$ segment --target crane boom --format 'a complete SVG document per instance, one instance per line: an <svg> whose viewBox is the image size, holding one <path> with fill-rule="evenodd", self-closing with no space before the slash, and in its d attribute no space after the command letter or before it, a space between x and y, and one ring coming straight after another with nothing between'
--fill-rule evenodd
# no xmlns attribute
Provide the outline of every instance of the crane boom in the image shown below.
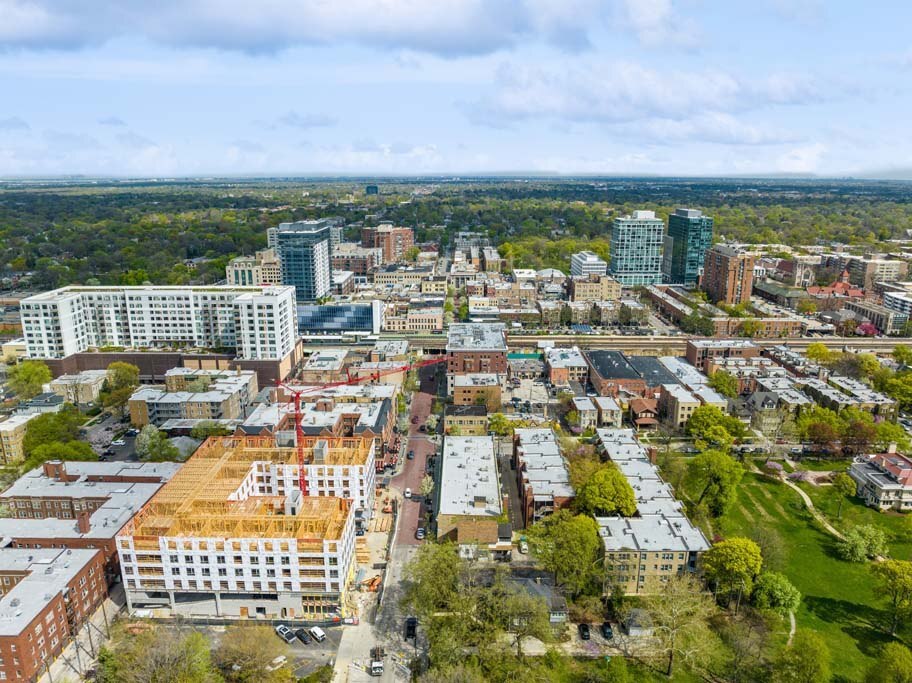
<svg viewBox="0 0 912 683"><path fill-rule="evenodd" d="M308 495L308 487L305 473L304 452L304 436L302 424L301 399L303 395L339 386L355 385L368 381L377 381L380 377L409 371L445 362L449 359L446 354L439 357L426 359L388 369L378 371L359 377L353 377L346 371L347 379L313 386L292 386L280 381L276 381L276 386L284 389L291 395L294 408L294 414L297 458L299 470L299 486L303 496Z"/></svg>

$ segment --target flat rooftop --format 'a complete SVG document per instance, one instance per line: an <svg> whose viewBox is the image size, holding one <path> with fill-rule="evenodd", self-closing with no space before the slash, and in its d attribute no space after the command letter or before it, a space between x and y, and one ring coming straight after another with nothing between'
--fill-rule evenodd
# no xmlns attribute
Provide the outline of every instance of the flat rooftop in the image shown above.
<svg viewBox="0 0 912 683"><path fill-rule="evenodd" d="M348 353L348 349L336 348L331 349L320 349L311 354L308 358L303 368L306 371L335 371L339 370L343 367L344 361Z"/></svg>
<svg viewBox="0 0 912 683"><path fill-rule="evenodd" d="M657 358L650 356L630 356L628 359L629 364L635 369L644 380L648 386L653 387L666 384L680 384L679 379L662 365Z"/></svg>
<svg viewBox="0 0 912 683"><path fill-rule="evenodd" d="M478 387L497 386L500 382L497 374L493 373L469 373L465 374L458 374L453 377L454 387L464 388L469 387Z"/></svg>
<svg viewBox="0 0 912 683"><path fill-rule="evenodd" d="M585 356L598 375L605 379L640 379L640 375L632 366L625 355L621 351L607 350L591 350L585 352Z"/></svg>
<svg viewBox="0 0 912 683"><path fill-rule="evenodd" d="M441 505L437 515L478 516L499 516L502 511L499 480L493 438L488 436L446 436L444 442L440 490L439 495Z"/></svg>
<svg viewBox="0 0 912 683"><path fill-rule="evenodd" d="M99 551L92 549L25 549L3 548L0 552L0 573L28 574L0 598L0 636L17 636L39 615L53 597L67 590L69 584Z"/></svg>
<svg viewBox="0 0 912 683"><path fill-rule="evenodd" d="M457 323L449 326L446 350L450 352L455 351L490 351L507 352L507 347L505 336L505 325L501 323Z"/></svg>
<svg viewBox="0 0 912 683"><path fill-rule="evenodd" d="M578 347L566 348L561 348L553 347L545 350L545 357L549 366L553 368L574 368L585 367L588 365Z"/></svg>
<svg viewBox="0 0 912 683"><path fill-rule="evenodd" d="M716 349L737 348L735 349L760 348L753 342L746 339L688 339L687 343L699 349Z"/></svg>
<svg viewBox="0 0 912 683"><path fill-rule="evenodd" d="M518 453L522 461L523 478L532 490L533 498L539 500L548 500L557 497L569 498L574 496L575 492L569 481L569 474L553 430L547 429L522 428L515 430L514 434L518 442Z"/></svg>
<svg viewBox="0 0 912 683"><path fill-rule="evenodd" d="M685 385L692 389L695 387L708 384L709 378L695 367L682 358L674 356L664 356L657 359L668 372L675 376L680 383Z"/></svg>

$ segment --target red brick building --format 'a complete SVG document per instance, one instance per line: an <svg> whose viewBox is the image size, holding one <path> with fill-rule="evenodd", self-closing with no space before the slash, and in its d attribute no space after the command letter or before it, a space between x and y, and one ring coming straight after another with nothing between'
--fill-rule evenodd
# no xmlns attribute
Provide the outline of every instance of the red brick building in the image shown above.
<svg viewBox="0 0 912 683"><path fill-rule="evenodd" d="M732 305L748 302L752 291L754 260L754 255L724 245L717 245L707 251L704 261L704 272L701 282L701 288L707 292L711 303L722 303Z"/></svg>
<svg viewBox="0 0 912 683"><path fill-rule="evenodd" d="M408 250L414 246L414 232L411 228L394 226L390 224L382 224L376 227L362 227L362 247L369 248L378 248L382 250L384 263L394 263L403 261Z"/></svg>
<svg viewBox="0 0 912 683"><path fill-rule="evenodd" d="M507 356L507 345L505 335L505 326L501 323L460 323L450 325L446 350L448 354L447 369L449 391L453 388L452 376L457 374L478 373L491 373L505 375L508 369Z"/></svg>
<svg viewBox="0 0 912 683"><path fill-rule="evenodd" d="M0 549L0 659L0 680L35 682L107 597L103 554L98 550L74 550L58 548L30 549Z"/></svg>
<svg viewBox="0 0 912 683"><path fill-rule="evenodd" d="M712 359L725 358L752 358L759 357L761 349L755 343L745 339L688 339L686 344L685 357L688 362L699 370L706 372L708 361Z"/></svg>

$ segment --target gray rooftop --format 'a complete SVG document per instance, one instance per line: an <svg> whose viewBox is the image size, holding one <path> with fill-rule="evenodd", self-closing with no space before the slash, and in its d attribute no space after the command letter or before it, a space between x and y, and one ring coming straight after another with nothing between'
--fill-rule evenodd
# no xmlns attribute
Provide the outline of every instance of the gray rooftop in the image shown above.
<svg viewBox="0 0 912 683"><path fill-rule="evenodd" d="M440 503L439 515L486 516L499 516L502 511L499 480L493 438L485 436L446 436L444 442L440 489L439 493Z"/></svg>
<svg viewBox="0 0 912 683"><path fill-rule="evenodd" d="M460 323L450 325L446 349L448 352L455 351L492 351L507 352L507 347L505 336L505 325L501 323Z"/></svg>

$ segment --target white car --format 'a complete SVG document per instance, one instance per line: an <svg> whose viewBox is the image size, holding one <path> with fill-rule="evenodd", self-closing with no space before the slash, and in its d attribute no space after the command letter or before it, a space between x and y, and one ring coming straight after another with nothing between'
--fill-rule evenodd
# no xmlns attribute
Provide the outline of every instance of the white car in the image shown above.
<svg viewBox="0 0 912 683"><path fill-rule="evenodd" d="M406 488L404 492L404 498L409 499L410 499L412 494L410 488Z"/></svg>
<svg viewBox="0 0 912 683"><path fill-rule="evenodd" d="M126 444L126 442L122 439L116 439L111 442L111 445L119 447L127 445Z"/></svg>

